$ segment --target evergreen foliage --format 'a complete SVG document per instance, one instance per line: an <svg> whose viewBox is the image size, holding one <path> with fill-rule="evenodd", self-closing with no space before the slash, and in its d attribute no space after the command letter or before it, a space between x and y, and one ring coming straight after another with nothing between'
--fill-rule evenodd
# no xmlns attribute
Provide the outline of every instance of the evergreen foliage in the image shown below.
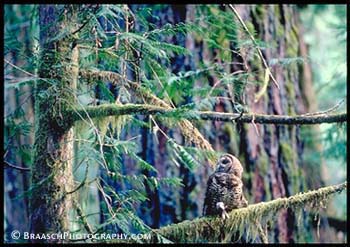
<svg viewBox="0 0 350 247"><path fill-rule="evenodd" d="M79 50L79 76L76 89L65 84L61 88L55 79L38 78L37 69L43 65L38 47L39 29L46 28L38 26L38 6L30 5L21 6L23 14L33 13L24 20L12 15L11 6L5 6L5 57L16 53L18 58L26 61L26 65L19 67L5 59L5 90L14 90L16 97L20 97L22 88L46 83L47 89L42 95L53 95L57 104L64 106L61 112L51 113L62 117L58 122L62 128L74 126L74 162L73 173L76 187L71 193L76 195L74 212L70 214L72 231L79 233L153 233L156 242L216 241L224 226L226 233L238 230L242 236L244 229L248 224L252 240L260 233L253 229L255 220L267 222L280 208L295 207L304 207L304 202L319 202L326 199L321 194L306 199L296 196L294 201L281 199L275 203L253 205L230 214L234 220L221 225L220 219L198 219L193 222L184 222L180 225L154 230L139 217L136 209L149 200L148 192L156 193L166 187L179 190L185 186L183 178L175 175L162 176L153 160L144 159L141 137L128 130L145 129L153 139L164 138L170 163L176 169L183 167L195 174L199 166L208 165L213 166L214 162L220 155L199 131L203 124L202 118L199 112L212 111L221 99L228 105L238 102L244 105L245 91L248 84L263 88L257 98L266 96L268 78L264 80L260 75L268 73L261 64L256 64L257 56L256 48L263 50L269 48L276 49L275 44L267 44L259 39L253 23L245 23L257 42L253 42L230 11L226 11L219 5L199 5L194 20L175 24L165 23L159 24L156 12L163 9L164 5L146 6L87 4L78 7L77 17L81 26L74 30L76 23L71 23L51 40L59 43L71 38ZM24 136L34 136L33 119L26 119L22 102L15 110L6 113L4 131L5 160L11 162L16 160L16 154L21 157L23 167L32 167L34 148L30 145L15 145L16 140ZM203 41L208 48L215 49L218 62L204 60L192 67L177 71L171 70L175 57L190 58L195 52L171 41L185 38L189 35ZM343 124L327 130L321 139L326 141L326 155L345 160L346 141ZM169 111L164 114L154 114L144 118L138 115L108 114L101 116L89 115L89 109L110 110L110 106L138 106L143 104L147 113L148 105ZM293 64L307 63L309 58L297 57L283 57L269 60L269 67L279 65L286 69ZM29 52L18 38L18 26L28 25L33 35ZM249 63L254 64L251 68L231 73L228 68L236 63L241 65ZM39 186L47 182L43 180L41 184L29 187L23 195L29 199ZM179 128L180 137L164 128ZM72 5L63 5L62 10L72 11ZM63 59L58 52L51 56L58 60ZM211 239L203 239L203 234L209 231ZM237 56L241 63L233 62L233 56ZM100 200L98 206L90 207L96 200ZM215 83L208 80L212 76L218 79ZM233 95L227 95L228 89L233 89ZM72 105L68 98L73 98L77 101Z"/></svg>

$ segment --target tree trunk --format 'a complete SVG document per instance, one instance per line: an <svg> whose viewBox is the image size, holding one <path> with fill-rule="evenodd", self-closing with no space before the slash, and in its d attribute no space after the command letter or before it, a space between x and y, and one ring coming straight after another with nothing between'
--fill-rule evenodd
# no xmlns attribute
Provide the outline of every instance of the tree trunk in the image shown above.
<svg viewBox="0 0 350 247"><path fill-rule="evenodd" d="M67 29L71 32L77 27L77 6L49 5L40 5L39 10L41 61L39 69L39 77L48 79L38 79L35 90L35 147L34 162L32 170L32 180L31 217L31 233L57 233L69 230L69 213L72 207L72 198L68 192L73 190L72 164L73 160L73 131L70 121L64 118L66 109L74 102L73 90L76 86L76 82L78 74L78 53L77 48L73 46L74 38L69 35L61 39L59 35Z"/></svg>
<svg viewBox="0 0 350 247"><path fill-rule="evenodd" d="M245 188L244 192L247 196L250 203L254 203L292 195L307 188L303 176L303 160L299 158L303 152L303 145L299 126L247 124L239 124L235 126L230 123L218 122L213 121L209 133L202 129L205 136L210 136L210 142L216 151L228 152L234 154L243 162L245 171L243 176ZM265 95L256 103L254 96L261 90L265 69L263 63L258 57L254 60L248 58L249 52L257 53L253 47L251 51L241 50L241 57L233 53L231 62L240 62L244 65L227 66L219 54L220 50L210 48L206 41L197 36L195 41L190 39L186 41L186 48L194 52L195 64L203 63L210 64L214 62L223 66L228 74L241 70L254 74L254 78L259 84L245 86L239 96L240 85L233 83L232 88L228 88L227 93L222 97L233 97L235 101L248 106L249 113L286 115L301 114L315 110L315 105L309 103L314 101L312 84L308 81L305 87L303 81L310 72L310 67L304 64L292 63L286 67L279 64L271 66L272 73L279 84L278 89L270 79ZM283 5L237 5L236 9L245 23L256 32L255 38L267 44L262 53L267 62L276 59L294 58L305 55L305 48L299 42L302 38L302 34L299 28L300 22L295 6ZM270 238L277 242L295 242L299 236L293 235L296 225L294 211L285 209L278 214L278 223L270 233ZM184 190L182 197L182 219L190 219L199 214L198 210L202 207L201 200L195 200L195 206L187 207L192 203L188 198L188 194ZM233 106L220 99L215 105L214 110L220 112L235 112ZM205 187L205 175L209 170L204 167L195 172L201 188ZM211 72L208 78L209 85L213 86L217 84L219 80L216 74ZM194 16L200 9L188 4L187 9L187 15ZM227 48L236 48L237 44L223 40L220 44ZM241 26L237 29L238 37L247 39L247 35ZM238 27L240 24L234 14L232 20ZM182 14L175 12L181 9L178 5L174 10L174 16ZM215 13L215 8L208 6L207 11ZM204 198L202 190L195 198ZM231 11L229 7L218 7L225 11ZM200 87L203 82L199 81L195 84ZM177 71L175 62L173 72ZM312 175L319 177L319 172ZM199 68L190 67L194 70ZM201 12L203 16L206 12ZM303 224L308 224L306 220Z"/></svg>
<svg viewBox="0 0 350 247"><path fill-rule="evenodd" d="M298 157L302 155L302 145L299 126L271 125L264 125L256 124L257 129L251 124L242 126L241 137L241 147L240 154L244 156L247 171L246 184L252 184L249 193L255 196L250 198L250 202L258 202L291 195L297 193L305 188L304 179L302 175L302 161ZM301 36L299 29L299 21L295 6L281 5L273 5L265 6L237 6L237 10L245 22L252 22L258 38L267 44L276 44L261 51L267 62L273 59L295 58L306 54L300 52L299 40ZM286 67L277 64L272 67L272 73L279 84L279 89L270 80L265 97L261 98L258 102L254 102L254 97L261 87L249 87L245 93L246 97L246 103L251 112L258 113L291 115L296 114L302 114L315 109L311 105L307 104L310 100L307 96L313 93L307 94L303 92L304 87L300 87L299 79L303 77L302 71L307 74L310 67L293 63ZM293 242L297 240L293 230L296 226L294 212L285 208L278 216L278 223L271 237L277 242ZM258 74L257 79L262 82L264 67L259 59L253 63L249 63L249 69L258 68L263 72ZM308 82L308 90L313 91L312 86Z"/></svg>

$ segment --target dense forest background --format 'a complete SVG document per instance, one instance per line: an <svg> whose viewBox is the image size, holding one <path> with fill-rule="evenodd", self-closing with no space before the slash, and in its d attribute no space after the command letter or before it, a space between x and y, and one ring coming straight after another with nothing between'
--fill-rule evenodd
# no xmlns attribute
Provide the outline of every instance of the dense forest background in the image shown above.
<svg viewBox="0 0 350 247"><path fill-rule="evenodd" d="M28 240L11 238L11 232L54 232L62 229L77 233L91 232L143 233L169 225L201 217L208 176L214 171L215 160L223 153L233 154L242 162L244 170L243 177L244 193L250 205L341 183L346 180L346 123L327 123L314 125L294 124L265 124L254 120L254 114L285 115L326 116L346 111L346 5L137 5L4 5L4 238L6 242L28 242ZM346 192L333 195L327 202L298 209L285 208L261 222L266 228L268 242L276 243L313 242L346 242ZM197 111L253 115L253 121L222 121L218 118L201 119ZM215 242L219 240L183 235L181 242ZM113 109L129 104L125 114ZM173 110L163 114L149 106ZM249 242L262 242L261 238L253 234ZM244 224L239 230L248 231Z"/></svg>

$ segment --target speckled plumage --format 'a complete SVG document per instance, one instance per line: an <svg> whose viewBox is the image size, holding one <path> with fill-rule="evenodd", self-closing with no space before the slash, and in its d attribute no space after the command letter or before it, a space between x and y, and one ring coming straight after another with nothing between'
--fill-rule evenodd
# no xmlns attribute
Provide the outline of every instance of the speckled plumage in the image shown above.
<svg viewBox="0 0 350 247"><path fill-rule="evenodd" d="M232 155L226 154L219 158L216 168L215 172L209 177L207 184L207 189L205 197L203 211L203 215L221 215L222 219L227 217L227 212L231 211L232 209L246 207L248 203L243 194L243 184L241 178L242 178L243 168L239 160Z"/></svg>

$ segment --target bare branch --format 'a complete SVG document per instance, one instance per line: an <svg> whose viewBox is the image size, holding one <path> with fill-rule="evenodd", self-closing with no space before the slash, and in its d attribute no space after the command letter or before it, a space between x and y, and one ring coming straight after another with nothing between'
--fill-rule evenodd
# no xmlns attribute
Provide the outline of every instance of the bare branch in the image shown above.
<svg viewBox="0 0 350 247"><path fill-rule="evenodd" d="M3 162L9 167L22 171L31 171L31 169L30 168L20 167L12 164L6 161Z"/></svg>
<svg viewBox="0 0 350 247"><path fill-rule="evenodd" d="M82 209L80 205L76 199L75 200L74 198L73 203L76 209L78 215L81 221L81 222L88 233L91 234L94 232L92 228L89 223L88 224L87 218L84 214Z"/></svg>
<svg viewBox="0 0 350 247"><path fill-rule="evenodd" d="M303 116L319 115L322 115L327 114L331 112L336 110L345 100L346 99L341 99L343 100L340 100L337 104L330 108L326 110L317 112L303 114Z"/></svg>
<svg viewBox="0 0 350 247"><path fill-rule="evenodd" d="M191 120L204 120L227 121L233 121L245 123L252 123L253 119L255 123L269 124L302 125L344 122L347 120L347 113L324 115L311 116L297 115L293 116L283 115L271 115L244 113L241 118L239 113L229 113L206 111L197 111L189 110L185 112L180 112L176 109L144 104L133 104L117 105L107 104L109 105L91 106L70 112L72 120L75 121L79 120L87 114L90 118L111 116L118 115L130 115L134 114L149 115L154 115L156 114L163 117L168 117Z"/></svg>

